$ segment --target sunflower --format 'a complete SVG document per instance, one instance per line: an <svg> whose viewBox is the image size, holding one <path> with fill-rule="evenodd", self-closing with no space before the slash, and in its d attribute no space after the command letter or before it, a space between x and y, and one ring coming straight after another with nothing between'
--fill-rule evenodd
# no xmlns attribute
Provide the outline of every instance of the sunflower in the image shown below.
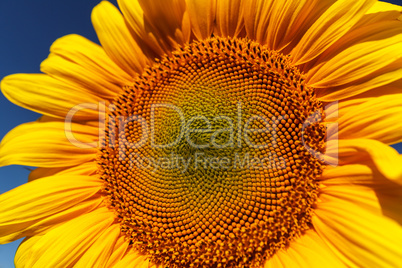
<svg viewBox="0 0 402 268"><path fill-rule="evenodd" d="M49 56L41 65L42 74L16 74L5 77L1 83L2 92L13 103L44 115L39 120L16 127L3 139L0 148L0 164L35 166L27 183L0 196L0 243L6 243L25 237L17 251L14 261L17 267L345 267L398 267L402 262L402 186L402 157L389 146L402 141L400 117L402 107L402 7L373 0L291 0L287 1L237 0L118 0L120 10L105 0L94 8L91 18L101 46L77 35L69 35L56 40L51 47Z"/></svg>

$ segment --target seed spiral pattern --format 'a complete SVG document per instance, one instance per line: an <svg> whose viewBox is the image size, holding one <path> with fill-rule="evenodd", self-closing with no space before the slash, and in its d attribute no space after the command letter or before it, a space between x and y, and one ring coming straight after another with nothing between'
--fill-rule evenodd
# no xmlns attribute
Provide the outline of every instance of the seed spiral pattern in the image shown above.
<svg viewBox="0 0 402 268"><path fill-rule="evenodd" d="M151 260L166 267L259 267L278 250L285 247L295 238L310 228L312 211L317 198L318 185L316 178L322 173L323 165L318 156L324 149L325 128L320 122L324 115L321 102L316 99L314 90L305 86L302 73L290 64L289 58L247 39L214 38L186 45L163 57L125 88L125 92L115 100L113 108L108 112L105 139L98 156L99 170L111 208L115 210L121 225L121 230L126 236L131 246L148 255Z"/></svg>

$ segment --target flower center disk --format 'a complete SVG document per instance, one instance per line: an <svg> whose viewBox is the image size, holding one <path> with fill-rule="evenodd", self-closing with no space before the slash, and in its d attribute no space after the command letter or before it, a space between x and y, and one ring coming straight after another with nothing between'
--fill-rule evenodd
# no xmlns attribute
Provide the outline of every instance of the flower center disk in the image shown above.
<svg viewBox="0 0 402 268"><path fill-rule="evenodd" d="M304 86L303 74L291 65L288 58L249 40L212 38L186 45L159 60L134 81L116 101L108 113L105 140L99 154L99 169L111 207L117 213L123 232L133 247L147 255L154 262L170 267L258 267L278 250L287 246L290 241L310 228L312 210L317 198L317 177L321 174L323 165L317 157L324 149L325 128L319 122L323 115L322 105L315 97L314 90Z"/></svg>

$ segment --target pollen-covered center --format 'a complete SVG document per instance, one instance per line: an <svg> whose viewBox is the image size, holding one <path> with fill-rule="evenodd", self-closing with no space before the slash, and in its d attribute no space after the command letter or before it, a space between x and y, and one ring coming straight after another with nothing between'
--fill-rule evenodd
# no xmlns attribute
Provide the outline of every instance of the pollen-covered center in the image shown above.
<svg viewBox="0 0 402 268"><path fill-rule="evenodd" d="M132 246L147 255L155 263L168 267L258 267L278 250L285 247L295 238L310 228L312 209L317 197L317 177L322 173L322 165L317 156L324 150L325 128L320 124L322 108L312 89L305 87L302 74L290 64L286 57L249 40L213 38L184 46L159 61L137 78L114 103L114 107L108 113L105 142L99 154L100 171L111 206L117 213L123 231Z"/></svg>

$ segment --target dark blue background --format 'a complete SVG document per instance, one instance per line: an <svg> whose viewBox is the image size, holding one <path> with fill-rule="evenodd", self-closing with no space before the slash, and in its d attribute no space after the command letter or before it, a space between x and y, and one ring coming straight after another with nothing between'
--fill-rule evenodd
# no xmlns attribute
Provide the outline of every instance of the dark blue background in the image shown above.
<svg viewBox="0 0 402 268"><path fill-rule="evenodd" d="M93 29L90 18L92 8L100 2L99 0L72 0L68 1L38 0L34 1L26 0L0 0L0 79L7 75L15 73L38 73L40 64L48 55L49 48L53 41L62 36L73 33L82 35L97 43L97 38ZM39 115L12 104L0 94L0 139L11 129L25 122L36 120ZM0 194L26 182L29 172L28 167L14 166L0 167ZM0 268L14 267L13 260L15 251L20 241L16 241L6 245L0 245ZM401 1L393 0L392 3L402 5ZM117 1L111 1L115 6Z"/></svg>

